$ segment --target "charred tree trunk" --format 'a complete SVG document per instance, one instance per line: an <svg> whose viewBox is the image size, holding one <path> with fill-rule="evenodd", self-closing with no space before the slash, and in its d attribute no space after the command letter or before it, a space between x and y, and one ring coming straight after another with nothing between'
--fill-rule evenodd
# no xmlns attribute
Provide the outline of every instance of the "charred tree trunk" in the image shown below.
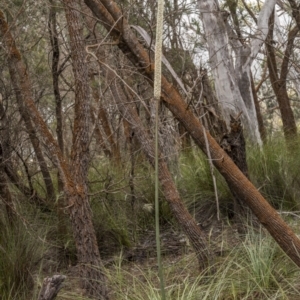
<svg viewBox="0 0 300 300"><path fill-rule="evenodd" d="M207 138L212 160L215 166L226 180L230 188L235 191L238 197L243 200L257 217L260 222L266 228L286 254L300 267L300 241L293 231L282 219L273 207L268 203L247 178L232 161L226 153L211 136L207 131ZM97 17L102 20L107 27L111 36L117 38L119 42L118 45L120 48L135 65L139 66L138 70L152 81L153 77L154 67L149 60L148 54L132 32L127 22L122 13L114 1L104 0L100 2L93 0L85 0L85 2ZM180 122L184 125L202 151L206 154L206 140L203 133L203 128L200 122L186 106L178 91L162 76L162 98L163 102Z"/></svg>
<svg viewBox="0 0 300 300"><path fill-rule="evenodd" d="M244 175L249 179L248 172L248 167L246 157L246 144L243 132L243 129L240 118L240 115L235 117L230 116L231 120L230 125L230 132L224 135L221 141L220 145L225 151ZM247 221L249 216L249 212L245 204L236 194L234 190L232 192L234 199L233 211L235 220L240 223L239 229L243 230L244 221Z"/></svg>

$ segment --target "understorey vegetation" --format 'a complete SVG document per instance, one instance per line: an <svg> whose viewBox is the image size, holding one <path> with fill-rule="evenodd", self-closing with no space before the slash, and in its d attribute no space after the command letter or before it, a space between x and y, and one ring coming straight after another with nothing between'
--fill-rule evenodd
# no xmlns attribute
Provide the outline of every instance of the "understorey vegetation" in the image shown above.
<svg viewBox="0 0 300 300"><path fill-rule="evenodd" d="M209 246L216 256L207 269L200 273L197 264L197 259L186 236L177 224L162 194L160 194L160 215L163 269L165 277L166 293L168 299L257 299L294 299L299 293L299 269L284 253L261 226L249 226L246 232L239 233L237 223L231 217L231 205L232 195L221 175L216 172L218 194L220 209L220 221L217 220L217 210L215 194L208 162L204 155L197 150L191 150L180 155L178 167L173 175L184 202L193 216L209 238ZM130 164L128 160L120 167L112 165L103 157L99 157L92 165L89 174L89 190L93 215L93 222L109 285L112 299L160 299L159 282L157 268L155 240L154 199L153 187L154 177L146 163L141 163L136 167L133 182L133 193L129 182ZM11 187L18 221L12 226L4 213L1 214L1 246L0 251L1 299L37 299L43 279L52 274L64 274L68 277L57 299L89 299L78 286L79 277L76 268L77 261L75 245L71 233L70 223L66 214L63 223L67 232L63 235L59 233L59 221L55 205L46 210L33 204L28 204L27 199ZM247 149L250 176L252 181L260 187L263 194L277 209L284 219L298 232L299 222L299 191L297 182L300 178L297 168L298 156L287 156L279 137L265 145L264 151L257 149ZM38 186L41 179L38 174L33 178Z"/></svg>
<svg viewBox="0 0 300 300"><path fill-rule="evenodd" d="M299 103L300 96L299 51L300 9L296 1L201 0L197 1L159 0L116 1L112 0L0 0L0 300L113 299L298 299L300 258L299 220L300 216Z"/></svg>

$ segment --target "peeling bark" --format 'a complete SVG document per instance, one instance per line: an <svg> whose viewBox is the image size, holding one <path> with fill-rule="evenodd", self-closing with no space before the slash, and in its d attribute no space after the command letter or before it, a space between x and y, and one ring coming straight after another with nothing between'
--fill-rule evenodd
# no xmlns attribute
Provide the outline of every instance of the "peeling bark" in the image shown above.
<svg viewBox="0 0 300 300"><path fill-rule="evenodd" d="M251 74L250 67L260 48L267 35L268 29L267 21L275 5L276 0L266 1L261 11L258 19L257 28L254 37L249 45L239 42L239 37L234 37L228 28L227 19L229 13L220 11L216 0L204 0L198 2L206 35L210 57L210 62L216 85L215 83L218 98L223 109L223 115L226 120L228 126L230 122L230 114L235 115L242 111L243 113L243 120L247 134L254 142L261 143L261 138L259 134L257 118L251 85ZM236 59L234 63L229 45L234 43L233 48L236 54Z"/></svg>

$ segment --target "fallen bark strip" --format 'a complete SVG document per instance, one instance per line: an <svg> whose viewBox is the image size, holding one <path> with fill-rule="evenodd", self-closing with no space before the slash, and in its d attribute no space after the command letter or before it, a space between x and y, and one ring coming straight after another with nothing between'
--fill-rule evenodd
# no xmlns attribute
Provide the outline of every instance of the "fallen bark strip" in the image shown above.
<svg viewBox="0 0 300 300"><path fill-rule="evenodd" d="M285 253L300 267L300 241L293 231L283 220L272 206L268 203L254 186L238 168L208 132L207 133L207 138L212 159L215 166L226 180L229 186L241 200L245 202L257 217L260 222L268 231ZM127 21L123 16L121 11L114 1L110 0L94 1L96 0L85 0L85 2L92 11L96 17L106 21L104 25L112 36L119 39L119 47L134 64L140 66L139 71L148 77L150 82L153 82L154 67L150 60L147 52L139 42L135 35L133 34ZM170 110L173 114L184 126L204 153L206 153L205 138L203 132L203 127L195 115L188 109L186 104L177 90L165 77L162 77L162 98L163 102ZM112 26L117 29L111 30ZM113 19L113 23L109 22Z"/></svg>

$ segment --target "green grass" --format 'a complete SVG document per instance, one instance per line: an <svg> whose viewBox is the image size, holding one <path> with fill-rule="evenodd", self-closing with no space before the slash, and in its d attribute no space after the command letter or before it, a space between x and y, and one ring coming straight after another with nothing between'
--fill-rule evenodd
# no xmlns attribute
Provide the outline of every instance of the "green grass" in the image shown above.
<svg viewBox="0 0 300 300"><path fill-rule="evenodd" d="M215 204L215 193L212 178L208 161L205 155L198 150L195 150L193 155L182 155L180 159L180 175L175 179L182 198L192 213L196 214L198 209L207 203ZM216 178L217 187L219 202L225 205L233 200L229 189L223 177L215 169L214 174Z"/></svg>
<svg viewBox="0 0 300 300"><path fill-rule="evenodd" d="M153 253L143 263L133 264L122 260L122 251L138 244L146 233L154 229L154 213L151 209L154 204L154 171L148 164L140 159L135 168L134 185L134 197L129 183L130 175L130 159L120 167L112 165L106 160L97 161L90 170L89 176L91 200L94 223L102 258L111 260L114 254L114 263L109 265L106 270L112 298L116 300L127 299L160 299L158 271ZM199 274L196 257L191 253L165 256L163 260L167 299L210 299L299 299L300 287L298 282L299 270L286 256L264 230L254 231L249 232L237 245L233 246L227 235L223 231L222 244L226 248L222 255L217 257L213 266L214 273L210 272ZM68 266L76 263L76 252L71 234L63 237L58 236L56 213L42 212L29 205L24 204L18 206L19 215L14 227L10 227L2 212L0 219L0 299L31 299L33 289L35 297L43 278L57 272L63 274L68 273ZM296 152L287 151L282 140L277 139L269 142L262 151L254 148L248 148L247 157L251 179L268 201L277 208L290 211L298 209L300 196L300 161ZM215 205L215 195L208 163L203 154L196 150L192 154L180 156L179 170L174 177L182 198L193 215L197 216L205 204ZM67 277L65 287L61 290L58 299L85 299L78 288L78 279L71 274ZM216 171L218 194L221 205L225 206L233 200L230 192L222 176ZM174 231L178 230L168 206L160 192L161 223L165 224ZM44 256L50 254L52 267L45 268ZM298 227L295 219L293 226ZM231 228L227 223L226 228ZM57 253L63 251L63 255Z"/></svg>
<svg viewBox="0 0 300 300"><path fill-rule="evenodd" d="M17 219L12 227L3 216L0 221L0 290L1 300L23 299L27 299L29 293L33 290L36 272L38 271L45 249L44 240L48 230L43 226L39 228L28 224L26 219Z"/></svg>
<svg viewBox="0 0 300 300"><path fill-rule="evenodd" d="M299 269L290 261L269 236L265 235L264 231L256 232L250 231L243 242L226 256L219 258L214 268L215 272L210 274L206 273L200 274L197 268L196 257L192 254L187 254L181 257L165 258L164 271L167 299L174 300L193 300L204 299L208 300L227 299L299 299L300 287L298 283ZM115 300L122 300L126 299L135 300L160 300L158 272L155 260L151 260L141 265L124 262L121 256L117 256L113 265L107 271L108 283L112 291L111 298ZM70 299L71 295L76 299L85 299L78 297L66 290L60 293L59 299Z"/></svg>
<svg viewBox="0 0 300 300"><path fill-rule="evenodd" d="M267 200L277 209L300 210L300 166L299 151L292 152L287 149L285 141L280 138L275 138L267 143L262 149L255 147L247 147L247 160L250 178L253 183ZM177 184L183 199L188 207L196 212L198 208L202 206L206 203L215 203L215 194L211 175L207 159L201 151L195 150L193 155L181 155L180 160L180 175L176 177ZM220 205L226 207L227 203L232 203L232 196L228 187L222 176L215 170L215 174Z"/></svg>
<svg viewBox="0 0 300 300"><path fill-rule="evenodd" d="M300 171L299 173L300 166L299 151L290 152L287 148L285 143L282 139L278 138L270 141L263 147L263 151L256 148L252 149L248 149L248 153L247 157L251 180L260 191L273 206L277 209L299 210L300 188Z"/></svg>

